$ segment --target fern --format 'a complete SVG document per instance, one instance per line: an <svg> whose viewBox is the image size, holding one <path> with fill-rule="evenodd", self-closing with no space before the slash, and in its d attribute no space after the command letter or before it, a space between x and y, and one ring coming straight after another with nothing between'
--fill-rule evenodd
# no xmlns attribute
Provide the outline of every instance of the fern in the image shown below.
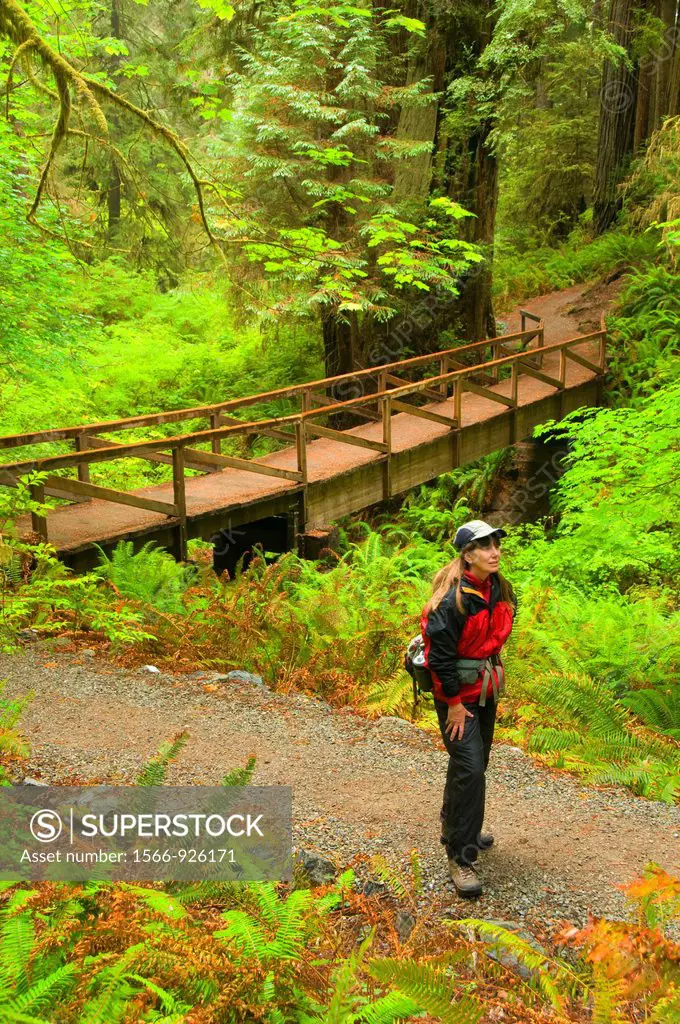
<svg viewBox="0 0 680 1024"><path fill-rule="evenodd" d="M133 541L119 541L110 557L97 545L100 557L99 573L123 595L137 600L162 612L181 614L184 610L183 596L190 583L190 575L186 567L177 564L172 556L153 541L149 541L135 554Z"/></svg>
<svg viewBox="0 0 680 1024"><path fill-rule="evenodd" d="M635 691L626 697L622 698L621 703L632 711L648 726L675 738L680 740L680 692L677 688L663 692L649 688Z"/></svg>
<svg viewBox="0 0 680 1024"><path fill-rule="evenodd" d="M532 945L514 932L501 926L479 919L462 919L453 923L458 927L467 930L474 930L490 939L495 948L509 952L522 964L532 972L530 984L536 985L541 993L559 1013L565 1009L565 998L559 989L560 985L571 994L583 987L583 980L565 962L553 959L534 949Z"/></svg>
<svg viewBox="0 0 680 1024"><path fill-rule="evenodd" d="M264 882L254 892L257 910L264 923L260 924L251 914L241 910L226 911L223 917L228 926L214 933L216 937L230 941L239 949L242 957L255 960L263 965L298 959L303 946L307 930L306 912L312 897L308 890L297 890L291 893L284 902L280 899L273 884ZM274 931L272 937L266 933Z"/></svg>
<svg viewBox="0 0 680 1024"><path fill-rule="evenodd" d="M624 978L610 978L599 966L595 964L594 979L592 1018L593 1024L627 1024L627 1017L621 1012L624 1002Z"/></svg>
<svg viewBox="0 0 680 1024"><path fill-rule="evenodd" d="M136 990L124 979L132 963L145 952L145 943L136 943L125 951L114 964L102 968L94 977L92 984L97 993L84 1005L78 1024L119 1024L127 1014L130 1001ZM85 964L96 962L100 957L85 957Z"/></svg>
<svg viewBox="0 0 680 1024"><path fill-rule="evenodd" d="M385 680L375 684L367 694L365 698L365 704L368 709L384 714L392 714L408 705L409 701L412 697L412 683L406 672L402 670Z"/></svg>
<svg viewBox="0 0 680 1024"><path fill-rule="evenodd" d="M187 916L182 905L182 901L173 895L162 890L152 889L120 882L120 888L133 893L153 912L171 920L179 920Z"/></svg>
<svg viewBox="0 0 680 1024"><path fill-rule="evenodd" d="M135 784L139 786L160 786L164 783L169 763L176 758L185 745L188 739L188 732L184 731L179 733L170 741L163 742L155 757L146 764L136 777Z"/></svg>
<svg viewBox="0 0 680 1024"><path fill-rule="evenodd" d="M454 1003L456 993L452 981L445 973L426 964L410 960L385 959L371 961L368 966L369 973L381 982L392 985L409 998L430 1015L437 1017L445 1024L477 1024L485 1010L476 1001L466 996Z"/></svg>
<svg viewBox="0 0 680 1024"><path fill-rule="evenodd" d="M256 756L250 755L247 760L246 765L242 768L236 768L224 775L221 781L221 785L227 787L249 785L255 770L256 764Z"/></svg>

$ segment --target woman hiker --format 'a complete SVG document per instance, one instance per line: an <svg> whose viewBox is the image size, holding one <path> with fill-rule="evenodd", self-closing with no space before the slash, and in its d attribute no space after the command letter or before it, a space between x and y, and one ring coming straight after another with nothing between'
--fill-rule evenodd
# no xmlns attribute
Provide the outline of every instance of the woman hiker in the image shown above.
<svg viewBox="0 0 680 1024"><path fill-rule="evenodd" d="M457 530L453 544L460 555L435 574L432 597L424 608L421 623L427 665L432 675L434 700L443 740L450 756L441 814L442 828L441 841L446 847L451 878L459 895L473 897L482 894L482 885L473 865L479 852L493 845L493 834L482 831L485 803L485 771L488 764L495 723L497 698L504 685L504 673L499 654L511 631L516 610L516 601L510 583L498 572L501 540L507 533L480 520L467 522Z"/></svg>

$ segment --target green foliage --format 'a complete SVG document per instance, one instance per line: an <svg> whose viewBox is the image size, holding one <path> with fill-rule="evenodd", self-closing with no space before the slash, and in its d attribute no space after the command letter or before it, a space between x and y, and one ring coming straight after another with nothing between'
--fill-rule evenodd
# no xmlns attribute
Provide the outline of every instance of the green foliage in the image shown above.
<svg viewBox="0 0 680 1024"><path fill-rule="evenodd" d="M175 736L173 740L164 742L159 749L157 753L142 769L136 777L135 784L141 786L161 786L165 781L166 775L170 762L176 759L188 740L188 733L184 731Z"/></svg>
<svg viewBox="0 0 680 1024"><path fill-rule="evenodd" d="M553 539L517 555L517 564L534 578L546 582L558 571L562 579L582 583L616 585L625 590L634 583L674 585L678 570L678 539L680 528L677 499L680 470L680 384L672 382L632 408L588 409L569 416L559 424L544 424L540 433L570 439L569 468L559 483L555 504L562 516Z"/></svg>
<svg viewBox="0 0 680 1024"><path fill-rule="evenodd" d="M636 269L630 273L616 313L607 323L614 344L610 366L610 393L613 399L622 404L649 393L661 383L678 377L677 335L680 328L680 276L666 265Z"/></svg>
<svg viewBox="0 0 680 1024"><path fill-rule="evenodd" d="M225 775L221 781L222 786L245 786L250 784L256 765L256 759L254 755L250 755L247 760L246 765L242 768L235 768Z"/></svg>
<svg viewBox="0 0 680 1024"><path fill-rule="evenodd" d="M501 308L508 308L510 304L534 295L570 287L576 283L590 280L616 270L627 270L646 265L658 257L658 241L654 234L635 234L621 230L613 230L590 241L583 229L575 229L565 243L556 248L542 247L523 254L508 240L501 239L496 252L494 270L494 291Z"/></svg>
<svg viewBox="0 0 680 1024"><path fill-rule="evenodd" d="M28 756L29 748L25 739L16 726L27 704L31 701L34 694L30 693L20 698L11 698L4 696L5 681L0 679L0 786L11 785L3 765L6 758L20 758Z"/></svg>
<svg viewBox="0 0 680 1024"><path fill-rule="evenodd" d="M456 293L458 279L483 256L455 230L456 222L469 214L450 197L435 197L417 220L403 215L384 171L392 161L407 164L431 152L431 143L394 134L394 111L415 109L434 102L426 79L403 85L404 55L395 56L392 38L395 28L419 34L425 27L414 19L384 18L382 9L372 4L335 10L277 0L247 35L247 45L233 55L230 82L235 115L227 152L232 166L247 185L233 230L240 232L247 222L251 233L243 248L250 261L258 263L271 280L278 303L269 305L265 316L318 313L347 322L358 314L383 321L392 317L417 290ZM254 194L260 200L255 210L249 196Z"/></svg>
<svg viewBox="0 0 680 1024"><path fill-rule="evenodd" d="M188 567L178 564L170 554L151 540L135 553L133 541L119 541L109 558L101 548L99 572L120 594L141 602L148 607L164 612L182 613L184 607L183 596L190 582L191 571Z"/></svg>

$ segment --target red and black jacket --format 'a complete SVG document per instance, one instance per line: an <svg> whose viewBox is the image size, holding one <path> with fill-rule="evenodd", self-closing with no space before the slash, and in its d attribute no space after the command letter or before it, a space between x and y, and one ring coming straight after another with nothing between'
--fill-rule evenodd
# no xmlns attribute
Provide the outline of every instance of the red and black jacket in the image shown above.
<svg viewBox="0 0 680 1024"><path fill-rule="evenodd" d="M436 609L421 618L421 630L424 642L426 661L434 682L433 697L450 705L462 702L470 703L478 700L482 690L482 671L473 684L461 684L455 665L457 659L480 659L499 654L512 629L517 604L513 594L511 603L500 601L500 585L497 574L493 573L483 582L467 571L461 583L461 596L464 609L463 615L457 608L455 585L448 591Z"/></svg>

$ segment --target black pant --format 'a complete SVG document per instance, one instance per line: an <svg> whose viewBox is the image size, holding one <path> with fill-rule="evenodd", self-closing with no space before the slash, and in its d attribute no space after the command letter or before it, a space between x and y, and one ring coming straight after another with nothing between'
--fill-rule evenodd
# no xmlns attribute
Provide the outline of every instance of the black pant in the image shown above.
<svg viewBox="0 0 680 1024"><path fill-rule="evenodd" d="M476 703L463 704L465 708L473 713L472 719L466 716L463 737L452 740L444 731L449 705L439 701L435 701L443 741L450 756L449 761L441 813L442 831L442 841L446 846L448 855L456 859L459 864L471 864L476 860L478 851L477 837L483 826L485 803L485 771L488 764L493 736L496 713L496 702L490 698L484 707Z"/></svg>

